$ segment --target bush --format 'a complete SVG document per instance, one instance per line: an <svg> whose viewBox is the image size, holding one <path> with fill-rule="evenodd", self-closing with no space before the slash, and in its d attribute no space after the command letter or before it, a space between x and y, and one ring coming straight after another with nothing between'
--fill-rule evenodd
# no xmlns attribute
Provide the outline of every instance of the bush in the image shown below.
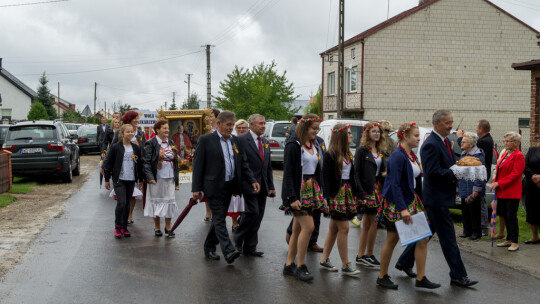
<svg viewBox="0 0 540 304"><path fill-rule="evenodd" d="M49 116L45 107L41 102L34 102L28 114L28 120L48 120Z"/></svg>

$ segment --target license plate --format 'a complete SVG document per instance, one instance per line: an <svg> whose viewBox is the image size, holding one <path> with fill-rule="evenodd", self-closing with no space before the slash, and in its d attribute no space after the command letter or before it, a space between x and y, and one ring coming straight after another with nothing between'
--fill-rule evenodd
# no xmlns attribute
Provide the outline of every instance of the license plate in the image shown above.
<svg viewBox="0 0 540 304"><path fill-rule="evenodd" d="M90 137L89 140L89 142L96 142L96 138L94 137Z"/></svg>
<svg viewBox="0 0 540 304"><path fill-rule="evenodd" d="M21 154L27 154L36 153L40 153L42 152L42 148L25 148L21 149Z"/></svg>

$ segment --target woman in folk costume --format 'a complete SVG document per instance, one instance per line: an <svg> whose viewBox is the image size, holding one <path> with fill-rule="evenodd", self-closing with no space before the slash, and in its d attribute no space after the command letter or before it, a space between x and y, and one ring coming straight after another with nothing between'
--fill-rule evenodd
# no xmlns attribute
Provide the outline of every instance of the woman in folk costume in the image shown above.
<svg viewBox="0 0 540 304"><path fill-rule="evenodd" d="M179 185L178 174L178 159L177 148L169 137L169 125L167 120L163 119L159 119L154 125L155 137L146 142L143 155L144 163L144 171L148 185L147 192L147 202L144 209L144 215L154 218L155 229L154 227L155 236L160 237L163 235L160 225L160 218L165 218L165 234L171 238L175 237L175 233L170 231L171 227L171 218L179 215L179 211L175 199L175 188Z"/></svg>

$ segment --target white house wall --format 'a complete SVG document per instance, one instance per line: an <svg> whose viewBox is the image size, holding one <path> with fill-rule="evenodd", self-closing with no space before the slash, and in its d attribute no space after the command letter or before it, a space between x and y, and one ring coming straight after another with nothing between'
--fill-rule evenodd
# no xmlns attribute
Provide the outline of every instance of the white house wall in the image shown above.
<svg viewBox="0 0 540 304"><path fill-rule="evenodd" d="M2 96L2 106L0 106L0 109L12 109L11 118L13 120L26 120L29 111L31 106L31 98L10 82L3 77L0 76L0 93Z"/></svg>

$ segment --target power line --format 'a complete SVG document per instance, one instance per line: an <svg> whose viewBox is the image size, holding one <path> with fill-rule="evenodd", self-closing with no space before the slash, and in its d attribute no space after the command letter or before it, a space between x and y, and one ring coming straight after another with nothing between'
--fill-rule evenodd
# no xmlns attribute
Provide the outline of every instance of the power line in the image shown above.
<svg viewBox="0 0 540 304"><path fill-rule="evenodd" d="M71 1L69 0L50 0L50 1L32 2L26 3L10 4L4 5L0 5L0 8L7 7L11 7L26 6L44 4L48 4L53 3Z"/></svg>

